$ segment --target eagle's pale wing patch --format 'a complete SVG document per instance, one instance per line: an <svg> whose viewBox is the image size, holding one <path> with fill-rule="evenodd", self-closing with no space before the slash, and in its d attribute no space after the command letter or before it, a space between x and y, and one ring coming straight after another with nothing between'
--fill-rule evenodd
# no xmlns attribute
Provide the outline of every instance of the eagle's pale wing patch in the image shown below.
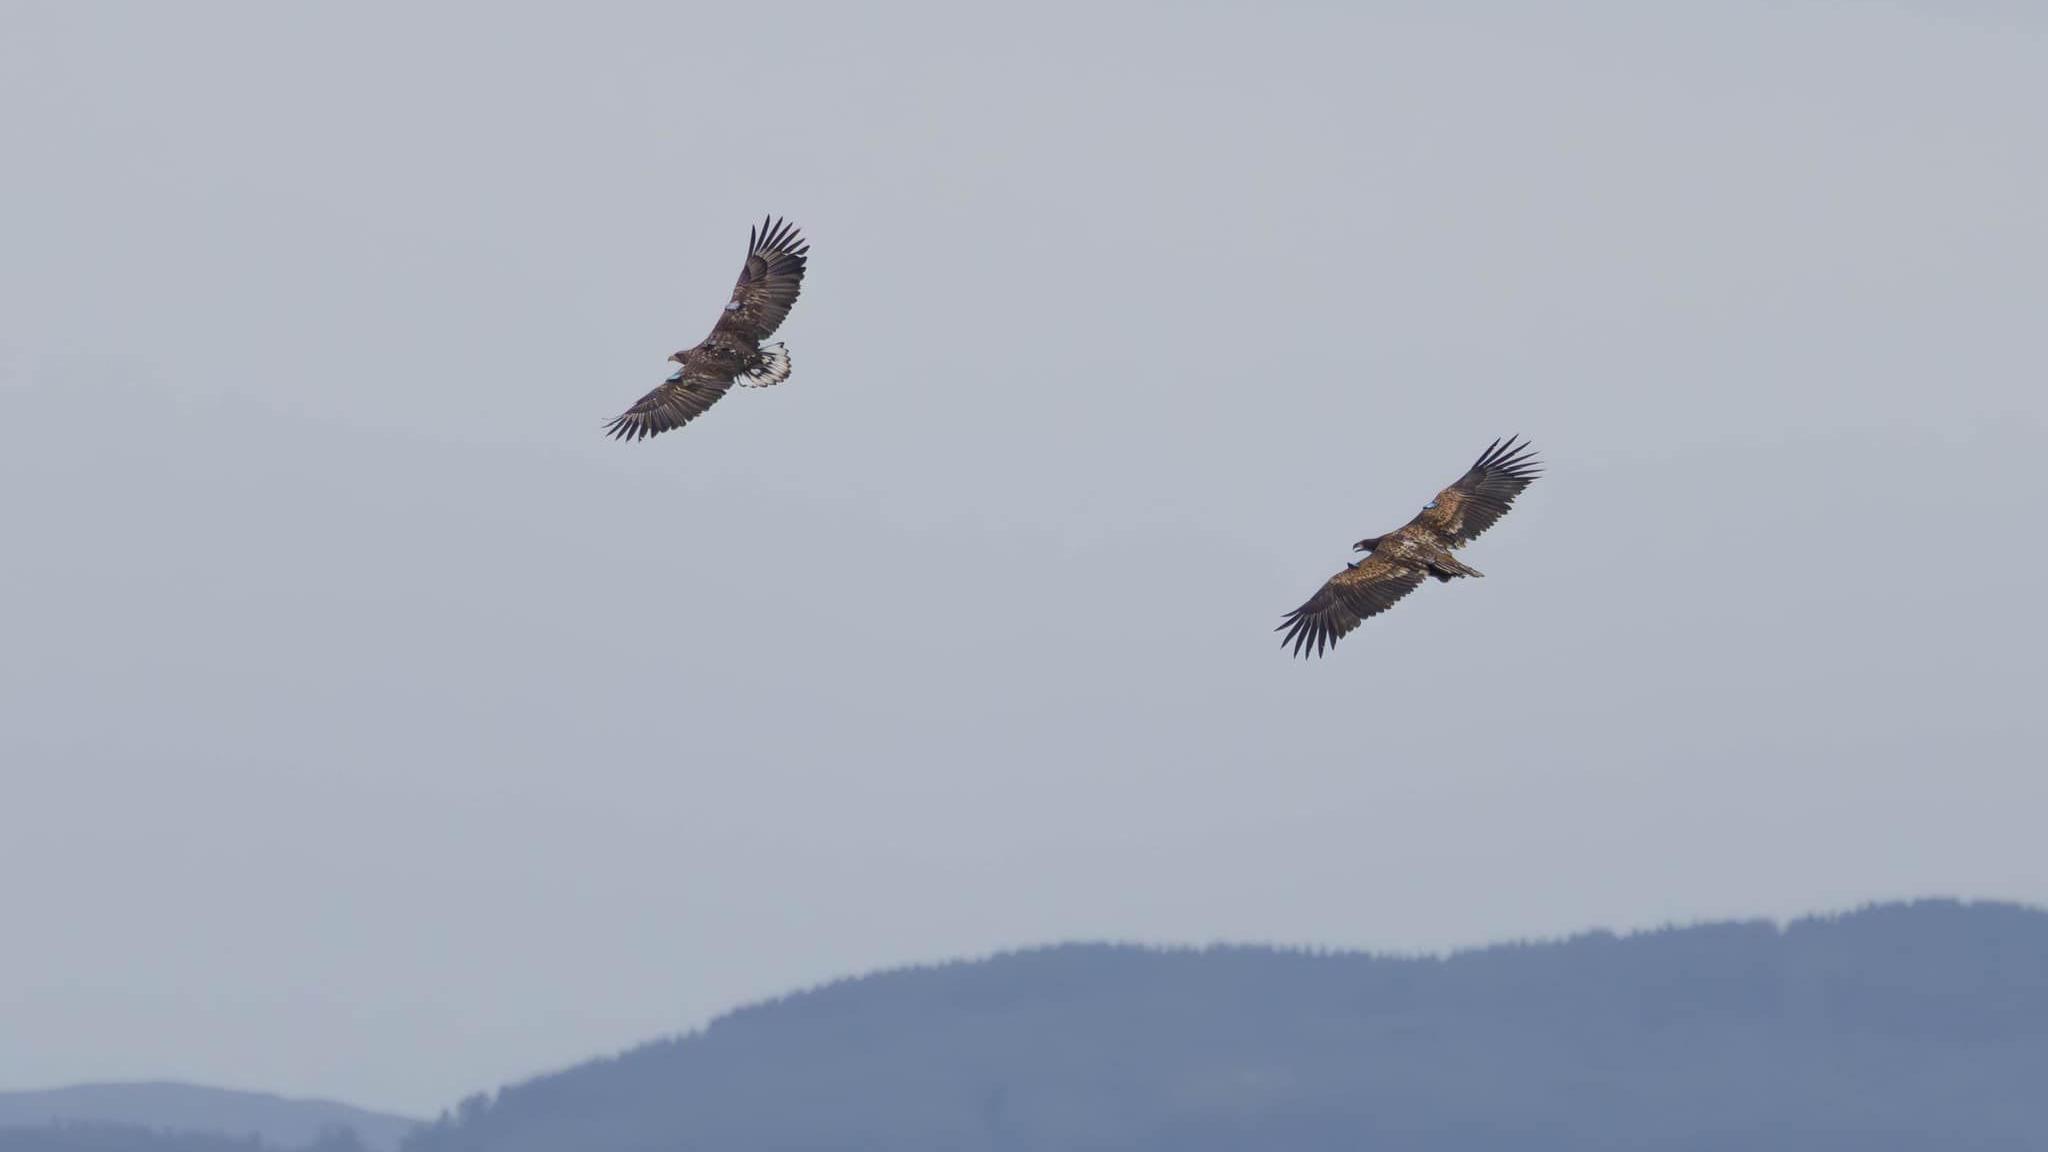
<svg viewBox="0 0 2048 1152"><path fill-rule="evenodd" d="M731 297L714 328L714 334L729 334L756 343L769 338L785 319L799 295L807 263L808 243L802 240L795 225L775 218L752 230L746 260Z"/></svg>
<svg viewBox="0 0 2048 1152"><path fill-rule="evenodd" d="M1429 530L1447 547L1461 547L1483 533L1507 513L1515 498L1541 474L1541 463L1526 442L1511 436L1506 442L1496 440L1457 482L1441 491L1409 524Z"/></svg>

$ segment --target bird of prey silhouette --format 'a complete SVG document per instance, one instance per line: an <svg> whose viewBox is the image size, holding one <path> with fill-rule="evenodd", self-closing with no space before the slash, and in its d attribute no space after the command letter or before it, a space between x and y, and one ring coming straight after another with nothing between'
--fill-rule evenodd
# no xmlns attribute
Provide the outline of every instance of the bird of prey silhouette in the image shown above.
<svg viewBox="0 0 2048 1152"><path fill-rule="evenodd" d="M1391 533L1358 541L1353 549L1369 555L1329 579L1311 598L1287 615L1277 630L1286 630L1281 643L1298 656L1321 655L1365 619L1385 611L1431 576L1440 581L1484 575L1451 554L1487 530L1507 512L1515 499L1540 473L1540 463L1526 443L1511 437L1504 443L1497 439L1458 481L1438 493L1411 521Z"/></svg>
<svg viewBox="0 0 2048 1152"><path fill-rule="evenodd" d="M677 366L666 380L606 426L614 438L637 440L683 426L718 402L733 384L762 388L788 379L791 361L782 343L763 345L785 319L800 293L809 247L792 224L767 219L751 232L745 262L731 297L709 335L696 346L676 352L668 359Z"/></svg>

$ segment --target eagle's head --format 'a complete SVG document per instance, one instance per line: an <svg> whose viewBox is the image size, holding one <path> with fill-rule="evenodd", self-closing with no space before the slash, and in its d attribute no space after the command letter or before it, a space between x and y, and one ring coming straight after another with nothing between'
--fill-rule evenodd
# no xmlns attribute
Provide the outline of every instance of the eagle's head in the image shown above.
<svg viewBox="0 0 2048 1152"><path fill-rule="evenodd" d="M1376 548L1380 542L1381 538L1376 537L1360 540L1353 545L1354 551L1361 552L1370 552Z"/></svg>

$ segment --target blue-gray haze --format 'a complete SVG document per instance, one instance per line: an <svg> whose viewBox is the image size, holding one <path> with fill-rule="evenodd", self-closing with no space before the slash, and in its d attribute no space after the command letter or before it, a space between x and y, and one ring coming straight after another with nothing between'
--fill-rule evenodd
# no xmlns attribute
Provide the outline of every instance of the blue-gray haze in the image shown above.
<svg viewBox="0 0 2048 1152"><path fill-rule="evenodd" d="M1420 948L1723 915L1782 915L1928 891L2048 901L2041 712L2042 433L2048 422L2048 19L2022 4L828 6L11 3L0 48L0 824L0 1087L175 1077L429 1113L463 1094L698 1022L733 1004L873 967L1074 938ZM1286 660L1269 628L1345 560L1349 541L1399 524L1498 434L1531 435L1551 470L1466 557L1489 577L1425 589L1315 664ZM804 295L785 330L796 374L654 442L620 446L599 430L708 327L762 213L794 217L816 245Z"/></svg>
<svg viewBox="0 0 2048 1152"><path fill-rule="evenodd" d="M347 1129L359 1148L322 1149L317 1152L395 1152L402 1138L419 1123L407 1117L380 1114L321 1099L298 1099L164 1082L138 1082L82 1085L47 1091L0 1091L0 1133L35 1134L47 1139L53 1125L69 1129L90 1126L95 1134L133 1130L209 1133L232 1139L255 1138L274 1148L301 1148L321 1140L325 1134ZM0 1149L8 1149L8 1137L0 1134Z"/></svg>

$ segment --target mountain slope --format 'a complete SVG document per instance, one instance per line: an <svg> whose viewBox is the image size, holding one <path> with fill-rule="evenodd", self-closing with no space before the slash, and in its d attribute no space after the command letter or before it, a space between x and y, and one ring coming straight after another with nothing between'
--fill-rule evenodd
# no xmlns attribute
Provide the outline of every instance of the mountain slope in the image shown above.
<svg viewBox="0 0 2048 1152"><path fill-rule="evenodd" d="M417 1122L408 1118L375 1112L332 1101L291 1099L272 1095L165 1082L87 1084L47 1090L0 1092L0 1128L40 1127L55 1122L128 1125L185 1132L259 1136L268 1146L296 1148L311 1144L325 1127L351 1127L371 1152L390 1152Z"/></svg>
<svg viewBox="0 0 2048 1152"><path fill-rule="evenodd" d="M1928 901L1776 925L1738 922L1409 959L1240 948L1168 951L1112 946L1067 946L855 979L728 1014L702 1031L506 1089L408 1137L405 1152L551 1152L558 1149L1082 1149L1444 1149L1642 1147L1846 1148L2035 1146L2048 1121L2048 913L2007 905Z"/></svg>

